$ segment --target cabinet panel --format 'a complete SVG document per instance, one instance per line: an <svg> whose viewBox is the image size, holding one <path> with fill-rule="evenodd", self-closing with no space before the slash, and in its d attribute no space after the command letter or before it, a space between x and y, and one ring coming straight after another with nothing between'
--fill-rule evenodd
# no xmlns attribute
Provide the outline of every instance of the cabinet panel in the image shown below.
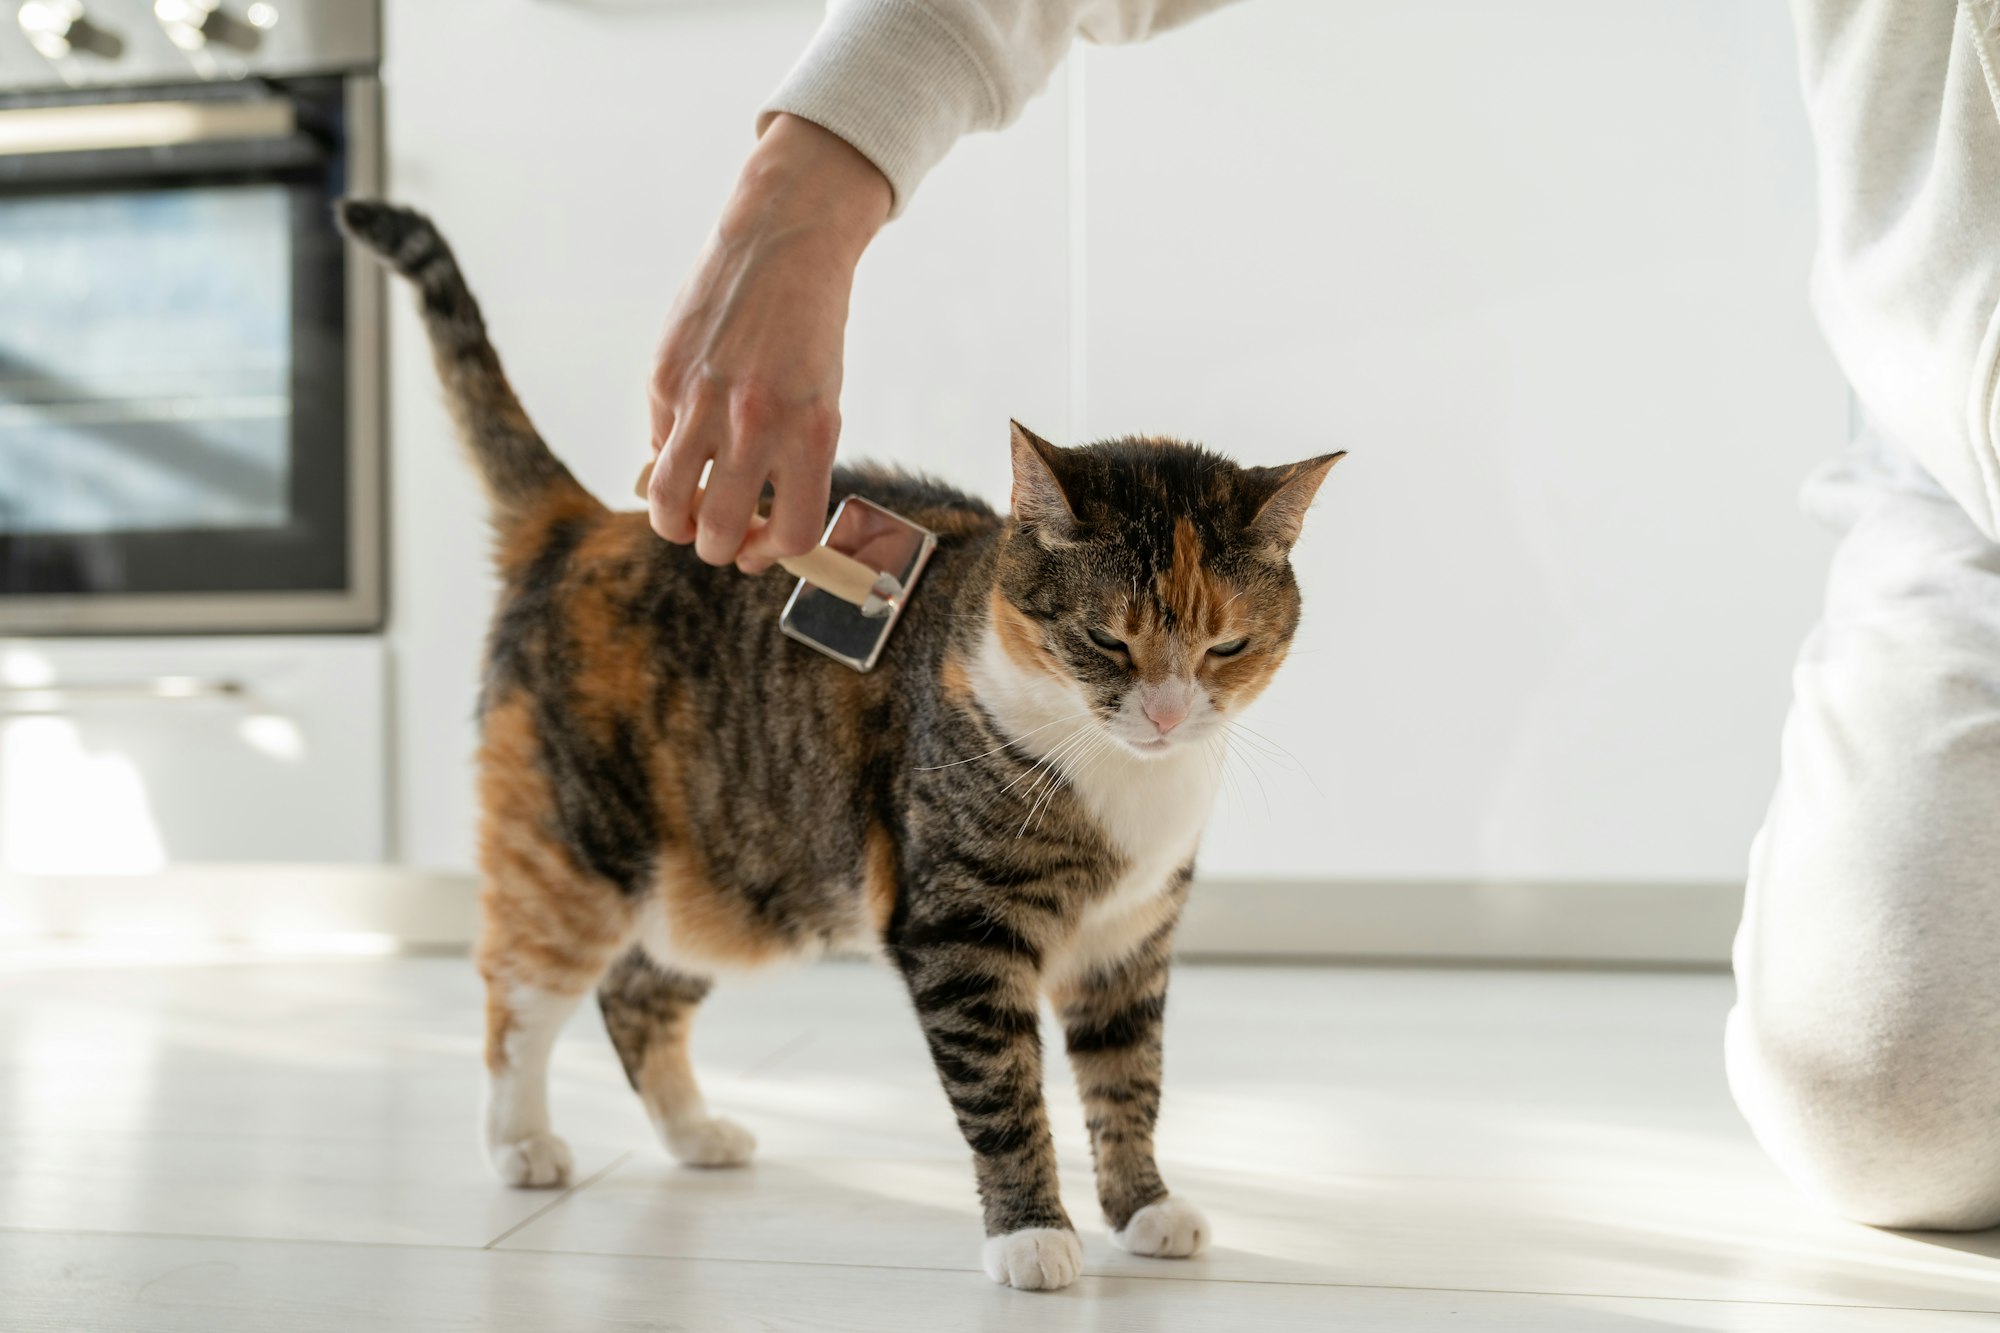
<svg viewBox="0 0 2000 1333"><path fill-rule="evenodd" d="M37 874L141 873L179 862L380 862L387 854L384 649L377 639L160 639L135 640L0 640L0 870Z"/></svg>

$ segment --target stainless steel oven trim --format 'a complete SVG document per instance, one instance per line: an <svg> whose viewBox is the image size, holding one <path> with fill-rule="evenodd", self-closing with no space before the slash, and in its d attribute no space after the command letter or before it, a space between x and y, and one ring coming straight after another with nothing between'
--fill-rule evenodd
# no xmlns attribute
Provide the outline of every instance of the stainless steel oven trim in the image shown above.
<svg viewBox="0 0 2000 1333"><path fill-rule="evenodd" d="M385 617L385 564L388 505L385 462L386 404L385 276L382 267L351 254L346 268L349 462L348 600L353 603L354 628L375 628ZM383 137L380 81L372 76L352 76L345 85L350 146L347 185L348 194L371 198L383 193Z"/></svg>
<svg viewBox="0 0 2000 1333"><path fill-rule="evenodd" d="M0 155L169 147L222 141L288 138L298 130L295 108L287 101L274 99L253 101L161 101L87 104L0 109Z"/></svg>
<svg viewBox="0 0 2000 1333"><path fill-rule="evenodd" d="M379 265L350 261L346 274L348 385L348 587L345 591L139 596L93 595L0 598L0 634L306 631L353 631L379 628L384 616L384 539L387 500L384 484L384 282ZM383 156L380 83L374 77L350 76L345 85L348 136L347 189L356 195L380 194Z"/></svg>

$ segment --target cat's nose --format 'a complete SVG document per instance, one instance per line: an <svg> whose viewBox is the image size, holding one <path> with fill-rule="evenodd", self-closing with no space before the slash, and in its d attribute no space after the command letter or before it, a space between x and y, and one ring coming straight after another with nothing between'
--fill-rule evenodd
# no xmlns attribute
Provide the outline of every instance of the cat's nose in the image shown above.
<svg viewBox="0 0 2000 1333"><path fill-rule="evenodd" d="M1142 698L1142 710L1147 718L1153 723L1159 735L1165 737L1184 721L1189 711L1189 701L1184 697L1178 696L1169 698L1159 695Z"/></svg>

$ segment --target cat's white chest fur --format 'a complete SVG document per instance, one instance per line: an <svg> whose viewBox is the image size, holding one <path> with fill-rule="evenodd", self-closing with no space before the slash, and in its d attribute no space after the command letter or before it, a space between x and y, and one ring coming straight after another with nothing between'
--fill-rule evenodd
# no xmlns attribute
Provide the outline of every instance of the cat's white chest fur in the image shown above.
<svg viewBox="0 0 2000 1333"><path fill-rule="evenodd" d="M1071 789L1126 861L1118 882L1085 913L1073 953L1081 962L1116 947L1123 922L1151 917L1148 910L1194 853L1212 806L1220 776L1220 760L1205 743L1189 743L1158 758L1139 757L1100 732L1075 687L1019 668L989 629L970 673L977 698L1018 746L1041 758L1052 754Z"/></svg>

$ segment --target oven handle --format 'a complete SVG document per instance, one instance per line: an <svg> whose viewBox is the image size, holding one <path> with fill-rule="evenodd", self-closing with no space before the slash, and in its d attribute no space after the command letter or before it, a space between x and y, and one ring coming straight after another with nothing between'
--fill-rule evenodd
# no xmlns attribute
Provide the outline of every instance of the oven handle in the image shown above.
<svg viewBox="0 0 2000 1333"><path fill-rule="evenodd" d="M0 687L0 712L60 712L68 701L205 701L246 699L250 693L243 682L229 678L163 675L134 681L80 682L52 682L46 685Z"/></svg>
<svg viewBox="0 0 2000 1333"><path fill-rule="evenodd" d="M230 141L288 139L298 132L296 109L288 99L247 101L162 101L0 109L0 157L32 154L163 148Z"/></svg>

